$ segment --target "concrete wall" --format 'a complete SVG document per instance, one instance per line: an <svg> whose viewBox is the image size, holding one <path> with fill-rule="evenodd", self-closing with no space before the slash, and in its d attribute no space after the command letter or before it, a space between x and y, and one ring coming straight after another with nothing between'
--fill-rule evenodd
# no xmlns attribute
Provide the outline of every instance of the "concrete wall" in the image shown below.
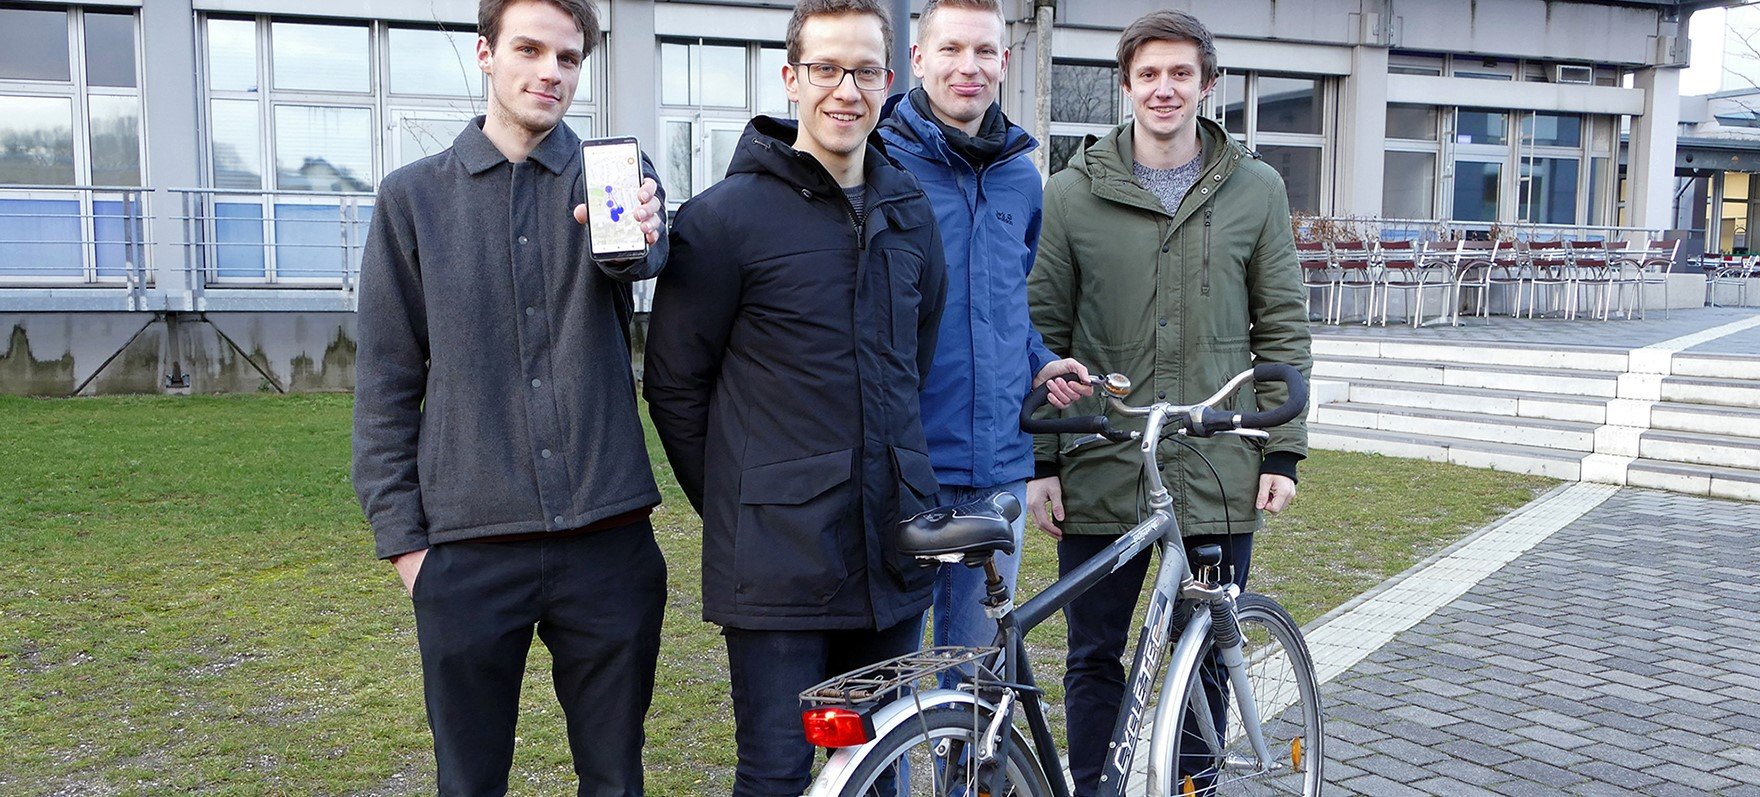
<svg viewBox="0 0 1760 797"><path fill-rule="evenodd" d="M209 314L35 313L0 315L0 333L7 335L0 349L0 393L18 395L86 395L165 392L184 393L347 391L354 387L355 316L343 313L243 313Z"/></svg>

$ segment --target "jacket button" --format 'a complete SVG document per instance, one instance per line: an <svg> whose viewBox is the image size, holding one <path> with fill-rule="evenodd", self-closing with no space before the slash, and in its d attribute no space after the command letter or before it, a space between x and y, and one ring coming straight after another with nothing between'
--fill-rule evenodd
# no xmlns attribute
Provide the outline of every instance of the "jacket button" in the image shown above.
<svg viewBox="0 0 1760 797"><path fill-rule="evenodd" d="M1161 253L1168 253L1169 251L1169 247L1165 245L1161 248Z"/></svg>
<svg viewBox="0 0 1760 797"><path fill-rule="evenodd" d="M1166 327L1168 323L1167 319L1163 318L1158 320L1158 325L1162 327Z"/></svg>
<svg viewBox="0 0 1760 797"><path fill-rule="evenodd" d="M800 194L805 198L811 198L812 194L810 190L806 189L801 189Z"/></svg>
<svg viewBox="0 0 1760 797"><path fill-rule="evenodd" d="M535 307L527 306L524 311L526 316L529 317L533 316L535 313Z"/></svg>
<svg viewBox="0 0 1760 797"><path fill-rule="evenodd" d="M553 456L551 450L548 449L544 449L540 451L540 456L544 459L549 459Z"/></svg>
<svg viewBox="0 0 1760 797"><path fill-rule="evenodd" d="M1158 400L1165 400L1167 396L1166 391L1158 391L1157 396Z"/></svg>
<svg viewBox="0 0 1760 797"><path fill-rule="evenodd" d="M528 236L520 235L517 240L519 244L524 245L528 243Z"/></svg>
<svg viewBox="0 0 1760 797"><path fill-rule="evenodd" d="M542 381L541 379L534 378L531 382L531 386L534 388L538 388L541 387Z"/></svg>
<svg viewBox="0 0 1760 797"><path fill-rule="evenodd" d="M563 522L563 517L559 515L553 518L553 524L560 526Z"/></svg>

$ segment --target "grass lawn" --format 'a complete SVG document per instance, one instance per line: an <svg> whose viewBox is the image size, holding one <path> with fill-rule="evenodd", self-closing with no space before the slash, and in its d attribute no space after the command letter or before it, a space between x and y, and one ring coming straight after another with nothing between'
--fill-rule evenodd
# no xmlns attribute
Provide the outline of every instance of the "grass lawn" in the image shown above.
<svg viewBox="0 0 1760 797"><path fill-rule="evenodd" d="M34 400L0 397L0 788L0 795L147 794L406 795L434 792L411 612L391 568L373 559L371 539L348 482L350 399L344 395ZM1307 621L1533 497L1548 480L1414 461L1318 451L1304 466L1301 498L1256 545L1253 582ZM670 567L671 585L656 700L647 728L648 792L659 795L726 794L732 777L732 725L719 635L699 618L698 526L649 434L667 503L654 517ZM532 651L513 792L533 796L573 792L569 758L541 644ZM1062 625L1055 619L1035 635L1041 681L1056 682L1061 674ZM1025 594L1051 580L1054 546L1036 533L1026 550Z"/></svg>

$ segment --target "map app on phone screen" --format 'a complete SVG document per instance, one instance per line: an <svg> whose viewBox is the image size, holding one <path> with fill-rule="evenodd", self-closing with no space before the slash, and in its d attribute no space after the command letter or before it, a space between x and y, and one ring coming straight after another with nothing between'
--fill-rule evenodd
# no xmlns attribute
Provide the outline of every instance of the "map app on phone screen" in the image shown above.
<svg viewBox="0 0 1760 797"><path fill-rule="evenodd" d="M593 258L602 260L625 259L646 254L647 245L641 225L634 216L634 210L640 205L637 194L641 179L639 147L633 136L583 140L583 186Z"/></svg>

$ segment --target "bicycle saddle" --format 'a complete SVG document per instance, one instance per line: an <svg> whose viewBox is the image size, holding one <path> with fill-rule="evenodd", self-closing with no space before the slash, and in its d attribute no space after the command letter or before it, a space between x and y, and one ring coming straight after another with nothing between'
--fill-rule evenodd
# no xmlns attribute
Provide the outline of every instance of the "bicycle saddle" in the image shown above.
<svg viewBox="0 0 1760 797"><path fill-rule="evenodd" d="M897 541L901 552L913 558L955 561L968 555L993 552L1014 553L1015 537L1011 524L1020 516L1021 505L1013 495L1007 492L999 492L992 496L956 506L934 508L899 523Z"/></svg>

